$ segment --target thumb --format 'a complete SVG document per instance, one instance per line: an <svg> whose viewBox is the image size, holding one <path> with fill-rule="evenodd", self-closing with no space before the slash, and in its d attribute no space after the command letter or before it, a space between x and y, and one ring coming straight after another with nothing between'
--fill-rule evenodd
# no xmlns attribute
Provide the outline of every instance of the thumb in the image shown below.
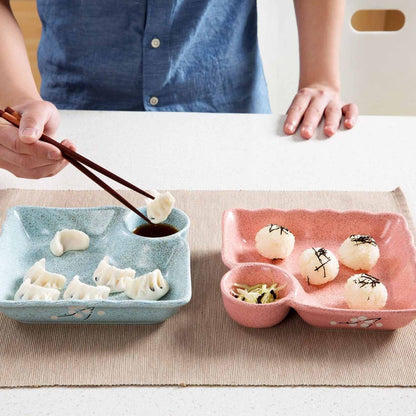
<svg viewBox="0 0 416 416"><path fill-rule="evenodd" d="M37 141L41 136L44 130L45 125L47 122L50 116L48 109L43 106L34 106L23 112L22 117L20 122L19 133L19 137L21 141L27 144L31 144Z"/></svg>

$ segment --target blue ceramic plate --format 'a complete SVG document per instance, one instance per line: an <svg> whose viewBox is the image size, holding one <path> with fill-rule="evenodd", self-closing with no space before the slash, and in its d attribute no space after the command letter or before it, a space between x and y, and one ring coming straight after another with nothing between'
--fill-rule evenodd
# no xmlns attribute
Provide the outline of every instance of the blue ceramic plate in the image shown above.
<svg viewBox="0 0 416 416"><path fill-rule="evenodd" d="M11 318L22 322L35 323L116 323L149 324L160 323L178 311L181 306L189 302L191 297L190 252L186 239L189 226L189 218L181 211L175 208L165 222L177 227L181 231L170 236L155 239L138 236L130 232L144 221L127 209L120 207L73 208L46 208L21 206L9 208L0 239L0 311ZM82 282L95 285L92 278L94 270L105 255L110 256L110 263L121 268L131 267L136 270L136 276L159 268L170 286L170 291L158 301L131 300L123 293L110 294L107 300L82 301L61 299L66 287L61 290L61 298L56 301L14 301L14 295L21 283L26 272L34 263L42 258L46 258L46 270L66 275L68 285L74 275L79 275ZM66 252L60 257L56 257L50 252L49 244L55 233L63 228L78 229L88 234L90 238L90 245L87 250Z"/></svg>

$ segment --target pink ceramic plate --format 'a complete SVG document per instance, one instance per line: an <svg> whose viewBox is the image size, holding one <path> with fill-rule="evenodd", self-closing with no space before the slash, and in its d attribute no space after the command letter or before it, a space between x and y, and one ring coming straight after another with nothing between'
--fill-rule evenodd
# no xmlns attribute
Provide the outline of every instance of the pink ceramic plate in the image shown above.
<svg viewBox="0 0 416 416"><path fill-rule="evenodd" d="M291 288L285 295L285 303L294 308L305 321L313 325L321 327L363 328L390 330L403 327L416 318L416 252L411 234L404 216L393 213L383 213L377 214L360 211L337 212L332 210L311 211L305 210L296 210L286 211L271 209L252 211L240 209L234 209L223 212L223 236L222 257L225 264L232 269L247 263L263 263L285 270L292 280ZM336 280L321 286L309 285L299 272L299 256L308 247L324 247L337 254L339 247L346 238L353 234L368 234L375 238L380 250L380 258L376 266L368 272L381 280L388 290L388 302L382 310L350 310L343 297L343 289L347 279L358 272L340 264L340 270ZM270 260L261 256L255 248L255 234L263 227L271 223L285 226L295 235L296 241L292 254L286 260Z"/></svg>

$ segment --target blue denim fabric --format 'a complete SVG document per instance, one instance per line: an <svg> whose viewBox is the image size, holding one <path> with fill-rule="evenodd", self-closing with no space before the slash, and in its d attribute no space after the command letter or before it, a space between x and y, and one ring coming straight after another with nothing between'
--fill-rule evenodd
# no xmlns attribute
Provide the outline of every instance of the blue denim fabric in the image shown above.
<svg viewBox="0 0 416 416"><path fill-rule="evenodd" d="M41 94L44 99L51 101L59 108L85 109L125 110L269 113L270 109L257 40L257 17L256 0L38 0L38 11L43 24L42 34L38 52L39 67L42 77ZM160 39L160 47L154 48L151 41L155 38ZM151 105L150 97L157 97L158 105Z"/></svg>

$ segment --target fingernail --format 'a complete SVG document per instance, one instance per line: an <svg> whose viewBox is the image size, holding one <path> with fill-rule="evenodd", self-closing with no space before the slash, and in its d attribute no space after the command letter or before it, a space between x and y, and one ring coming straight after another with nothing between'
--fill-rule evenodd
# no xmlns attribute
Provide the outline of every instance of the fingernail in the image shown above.
<svg viewBox="0 0 416 416"><path fill-rule="evenodd" d="M293 123L287 123L286 125L286 129L291 132L293 132L295 128L295 124Z"/></svg>
<svg viewBox="0 0 416 416"><path fill-rule="evenodd" d="M22 136L27 137L33 138L37 138L39 133L38 129L34 128L25 128L22 132Z"/></svg>
<svg viewBox="0 0 416 416"><path fill-rule="evenodd" d="M61 158L61 154L59 152L55 151L49 151L48 154L48 159L53 160L59 160Z"/></svg>

